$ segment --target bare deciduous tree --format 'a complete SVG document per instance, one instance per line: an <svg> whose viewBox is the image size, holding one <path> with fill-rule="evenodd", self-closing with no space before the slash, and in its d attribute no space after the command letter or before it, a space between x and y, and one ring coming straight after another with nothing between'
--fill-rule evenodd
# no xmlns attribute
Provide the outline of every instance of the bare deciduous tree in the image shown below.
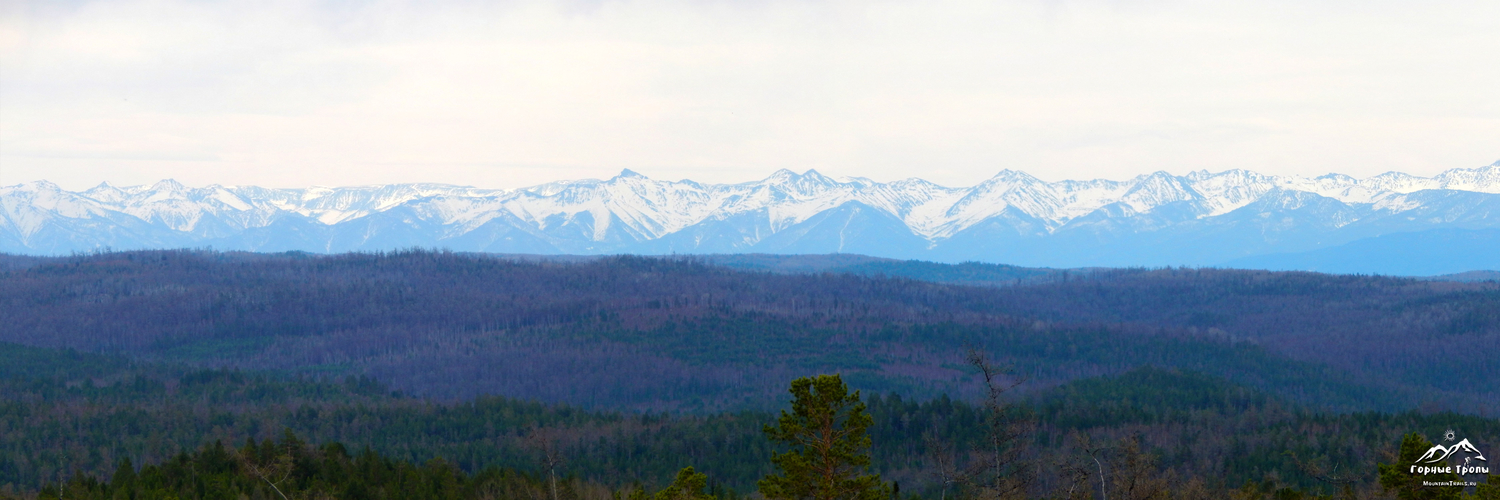
<svg viewBox="0 0 1500 500"><path fill-rule="evenodd" d="M1020 414L1019 409L1007 399L1006 393L1025 381L1014 376L1010 368L994 365L979 349L969 348L966 357L969 364L977 369L982 377L985 391L984 410L986 421L986 449L964 475L978 497L985 500L1001 500L1015 498L1024 498L1032 482L1033 475L1021 458L1028 442L1025 438L1032 430L1032 422Z"/></svg>
<svg viewBox="0 0 1500 500"><path fill-rule="evenodd" d="M556 428L536 427L528 434L525 440L526 446L538 454L539 463L548 475L551 500L559 500L557 480L557 470L563 466L565 460L562 453L560 444L561 430Z"/></svg>
<svg viewBox="0 0 1500 500"><path fill-rule="evenodd" d="M1092 491L1099 490L1098 498L1108 500L1109 494L1104 463L1105 446L1094 443L1092 436L1085 432L1073 431L1071 435L1072 446L1076 453L1061 459L1057 465L1064 480L1068 482L1068 489L1065 498L1072 500L1082 500L1096 498ZM1098 481L1093 479L1097 473Z"/></svg>
<svg viewBox="0 0 1500 500"><path fill-rule="evenodd" d="M291 455L287 454L279 454L266 464L260 464L252 457L242 454L238 455L241 463L252 475L261 479L273 488L284 500L288 500L286 496L279 488L279 484L287 479L292 473L294 468Z"/></svg>
<svg viewBox="0 0 1500 500"><path fill-rule="evenodd" d="M953 447L934 434L930 432L923 437L931 465L931 477L941 485L940 500L947 500L946 496L950 487L965 481L962 470L958 466Z"/></svg>

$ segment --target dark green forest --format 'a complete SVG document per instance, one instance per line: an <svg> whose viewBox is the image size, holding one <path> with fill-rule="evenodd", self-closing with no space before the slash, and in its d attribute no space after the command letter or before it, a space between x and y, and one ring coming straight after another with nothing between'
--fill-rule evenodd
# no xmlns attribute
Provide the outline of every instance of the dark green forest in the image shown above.
<svg viewBox="0 0 1500 500"><path fill-rule="evenodd" d="M754 495L780 449L763 431L790 402L786 384L801 377L837 372L868 404L870 469L895 496L941 499L1006 497L960 479L990 453L1008 457L1002 472L1020 498L1273 498L1394 498L1401 490L1382 487L1379 465L1401 464L1417 442L1437 443L1449 429L1488 453L1499 443L1500 286L1493 283L1449 283L1379 277L1186 269L1064 271L833 259L839 273L766 259L718 265L707 259L611 257L566 262L420 251L329 256L160 251L33 259L0 257L0 493L27 498L510 498L533 500L668 500L705 495L730 500ZM969 357L977 352L1001 368L990 382ZM682 486L702 473L702 492ZM1448 496L1452 488L1418 491Z"/></svg>
<svg viewBox="0 0 1500 500"><path fill-rule="evenodd" d="M773 446L760 432L775 416L757 411L692 415L603 412L496 397L446 403L403 395L370 378L316 379L271 373L144 364L114 356L8 345L1 345L0 488L15 494L67 487L111 496L123 476L143 490L197 491L217 483L249 494L266 489L242 463L245 457L288 450L299 469L291 488L334 492L336 498L367 498L349 492L365 487L386 491L380 498L527 498L540 488L546 451L556 449L570 498L603 498L638 487L653 491L667 486L677 471L690 466L707 475L711 492L727 499L752 493L756 480L769 472ZM1115 468L1133 453L1150 461L1149 477L1171 485L1195 484L1211 494L1244 489L1338 495L1346 483L1362 494L1376 494L1376 464L1390 462L1405 433L1435 436L1454 428L1486 451L1500 440L1500 419L1450 413L1313 412L1260 391L1201 373L1145 367L1114 376L1082 379L1013 400L1013 419L1024 424L1022 461L1033 470L1032 494L1054 496L1078 480L1064 471L1075 470L1094 454ZM946 397L919 401L892 394L872 394L865 398L871 417L872 469L911 495L942 496L941 453L957 463L984 447L986 414L982 405ZM329 470L361 469L362 479ZM333 484L325 476L366 483ZM417 493L414 484L439 489Z"/></svg>
<svg viewBox="0 0 1500 500"><path fill-rule="evenodd" d="M1204 269L1097 270L1012 286L963 286L899 277L839 273L795 274L735 270L688 258L607 257L574 262L508 260L490 256L424 251L323 256L151 251L15 260L0 277L0 341L205 366L266 369L311 375L369 375L411 395L460 400L490 394L609 410L715 412L778 406L786 381L812 373L842 373L868 390L927 399L945 393L964 399L978 393L962 367L962 352L972 345L1013 366L1033 390L1148 365L1213 374L1311 407L1344 411L1427 409L1500 414L1500 362L1500 284L1420 281L1385 277ZM935 264L886 265L920 278ZM952 266L951 274L1004 274L1010 271Z"/></svg>

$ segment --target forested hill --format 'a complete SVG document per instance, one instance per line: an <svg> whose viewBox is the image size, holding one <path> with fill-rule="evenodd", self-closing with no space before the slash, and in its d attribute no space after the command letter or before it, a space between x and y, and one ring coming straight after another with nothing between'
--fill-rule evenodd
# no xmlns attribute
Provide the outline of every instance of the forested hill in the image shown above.
<svg viewBox="0 0 1500 500"><path fill-rule="evenodd" d="M969 345L1014 365L1032 389L1149 365L1197 370L1262 389L1298 403L1338 410L1427 408L1493 414L1500 409L1493 352L1500 352L1500 291L1494 283L1428 282L1393 278L1220 270L1099 271L997 288L959 286L880 276L743 272L687 259L616 257L571 262L510 260L485 256L420 251L332 256L235 254L186 251L154 251L87 255L16 266L0 275L0 340L27 345L113 352L140 359L283 370L307 374L368 375L410 394L452 399L489 394L594 407L701 411L771 407L792 377L838 371L860 387L915 396L970 394L960 357Z"/></svg>
<svg viewBox="0 0 1500 500"><path fill-rule="evenodd" d="M244 468L245 459L292 452L299 471L281 488L292 498L318 498L305 490L332 489L338 498L543 498L525 487L489 497L476 488L499 473L535 488L543 468L538 460L548 445L561 452L564 487L621 490L639 483L652 490L663 487L684 466L708 474L710 490L729 500L755 490L755 481L769 472L772 447L761 427L776 420L772 412L673 415L596 411L489 396L454 402L438 402L396 394L370 378L316 379L258 371L216 370L131 361L118 357L0 344L0 499L67 480L69 487L49 498L130 498L116 490L137 490L134 498L237 498L236 489L254 498L280 498ZM1112 483L1143 482L1185 491L1194 483L1207 487L1197 495L1173 495L1172 499L1226 498L1248 482L1271 498L1296 498L1286 488L1329 494L1348 481L1364 499L1378 489L1374 472L1409 432L1433 437L1455 428L1485 452L1500 442L1500 419L1425 412L1333 414L1310 411L1256 390L1200 373L1144 367L1113 376L1081 379L1014 400L1021 458L1039 466L1030 498L1067 498L1063 493L1098 478L1074 476L1075 467L1100 457ZM946 397L920 400L863 392L869 408L872 466L886 481L899 481L907 497L941 498L944 449L961 458L987 446L983 408ZM609 492L571 491L560 497L571 500L606 500ZM423 492L429 487L458 488L463 494ZM359 489L386 490L386 495L359 494ZM111 481L108 489L88 478ZM1329 485L1327 471L1342 482Z"/></svg>
<svg viewBox="0 0 1500 500"><path fill-rule="evenodd" d="M874 277L904 278L937 283L979 286L1007 286L1061 279L1065 275L1087 274L1095 269L1064 270L1045 268L1036 268L975 262L948 264L916 260L898 260L851 254L803 255L751 254L717 254L693 257L711 264L746 271L813 274L820 273L847 274Z"/></svg>

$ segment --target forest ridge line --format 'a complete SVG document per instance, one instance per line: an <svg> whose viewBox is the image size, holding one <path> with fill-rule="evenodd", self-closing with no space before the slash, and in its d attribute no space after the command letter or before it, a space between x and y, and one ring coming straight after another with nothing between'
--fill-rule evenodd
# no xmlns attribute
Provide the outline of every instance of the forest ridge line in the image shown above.
<svg viewBox="0 0 1500 500"><path fill-rule="evenodd" d="M1209 269L1139 269L1029 275L1027 269L992 269L912 263L808 274L749 272L711 264L699 258L604 257L570 262L426 251L339 255L140 251L46 259L0 275L0 299L10 319L0 325L0 340L34 346L124 353L136 357L198 364L370 375L410 393L450 399L493 394L594 407L698 411L764 407L777 398L780 383L811 370L841 372L870 390L907 394L966 393L955 358L967 345L983 348L1044 386L1146 365L1203 371L1323 409L1397 411L1422 404L1468 413L1500 410L1500 394L1490 382L1500 377L1485 353L1500 352L1500 290L1494 282L1459 283L1367 276ZM1007 272L1016 278L1004 287L960 286L910 279L926 275L961 282L1000 281Z"/></svg>

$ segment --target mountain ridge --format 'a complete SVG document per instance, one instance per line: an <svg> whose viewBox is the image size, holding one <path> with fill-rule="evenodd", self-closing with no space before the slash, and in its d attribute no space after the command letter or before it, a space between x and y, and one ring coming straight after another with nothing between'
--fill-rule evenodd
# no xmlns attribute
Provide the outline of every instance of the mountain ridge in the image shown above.
<svg viewBox="0 0 1500 500"><path fill-rule="evenodd" d="M1355 240L1349 243L1303 252L1262 255L1232 260L1226 263L1228 267L1274 270L1292 270L1342 274L1379 274L1405 276L1451 276L1471 273L1474 279L1484 279L1485 273L1500 269L1500 237L1500 229L1465 229L1439 228L1428 230L1388 234Z"/></svg>
<svg viewBox="0 0 1500 500"><path fill-rule="evenodd" d="M194 188L169 179L149 185L119 187L105 183L83 191L67 191L45 180L0 187L0 252L48 256L101 249L211 247L225 250L342 252L418 247L506 253L864 253L884 257L956 262L970 260L1035 266L1214 265L1250 256L1308 251L1381 235L1441 228L1483 229L1500 227L1500 161L1482 168L1452 169L1429 178L1391 172L1361 179L1335 173L1312 178L1267 175L1246 170L1198 171L1179 176L1160 171L1121 181L1100 179L1047 182L1021 171L1007 169L972 187L948 187L914 178L885 183L859 177L833 178L812 170L799 174L782 168L762 180L732 184L655 180L627 169L611 179L566 180L515 189L491 189L430 183L296 189L214 185Z"/></svg>

